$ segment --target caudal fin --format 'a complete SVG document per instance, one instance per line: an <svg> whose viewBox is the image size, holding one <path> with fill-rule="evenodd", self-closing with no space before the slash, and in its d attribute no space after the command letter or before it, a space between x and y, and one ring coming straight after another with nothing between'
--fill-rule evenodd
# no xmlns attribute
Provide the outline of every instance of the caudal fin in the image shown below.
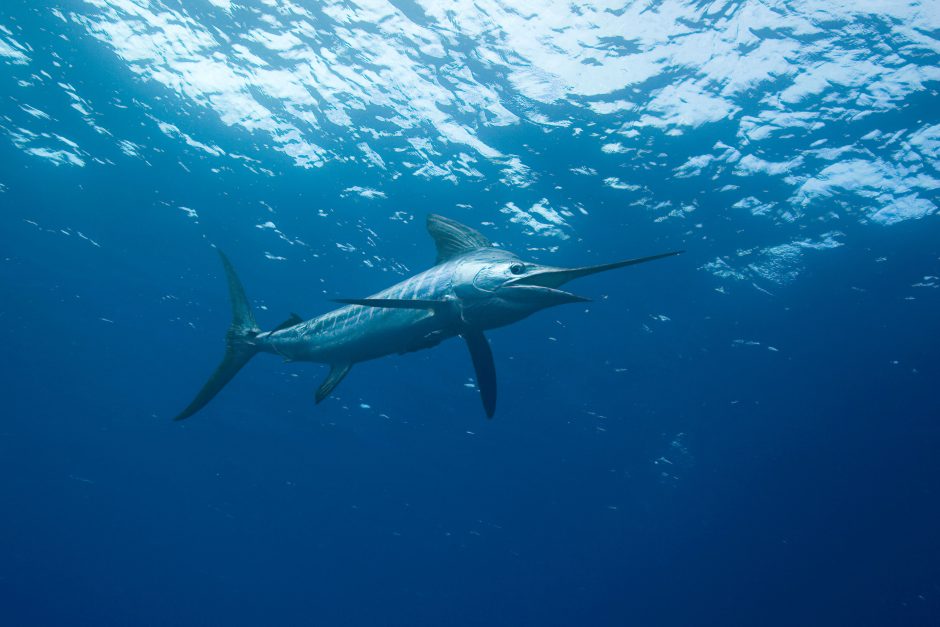
<svg viewBox="0 0 940 627"><path fill-rule="evenodd" d="M194 414L204 407L258 351L254 341L260 330L256 323L242 285L227 257L220 251L218 251L224 267L228 283L231 301L233 319L226 335L226 352L221 363L193 400L174 420L182 420Z"/></svg>

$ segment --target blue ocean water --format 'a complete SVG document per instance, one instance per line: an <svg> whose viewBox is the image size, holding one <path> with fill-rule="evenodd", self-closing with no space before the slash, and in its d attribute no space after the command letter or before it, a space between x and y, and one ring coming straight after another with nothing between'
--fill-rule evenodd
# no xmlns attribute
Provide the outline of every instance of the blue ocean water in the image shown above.
<svg viewBox="0 0 940 627"><path fill-rule="evenodd" d="M940 399L937 395L940 299L940 108L940 4L926 0L670 0L615 2L196 0L9 0L0 6L0 332L4 349L0 443L0 624L11 625L933 625L940 623ZM358 364L330 398L315 407L312 396L328 368L257 356L201 414L172 422L220 360L231 309L215 246L233 259L263 328L272 328L294 311L307 318L330 310L332 298L365 296L432 265L435 250L423 224L429 212L460 220L534 262L575 267L685 248L685 255L580 280L570 288L594 302L555 308L489 333L501 387L496 418L485 420L465 347L454 339L430 350Z"/></svg>

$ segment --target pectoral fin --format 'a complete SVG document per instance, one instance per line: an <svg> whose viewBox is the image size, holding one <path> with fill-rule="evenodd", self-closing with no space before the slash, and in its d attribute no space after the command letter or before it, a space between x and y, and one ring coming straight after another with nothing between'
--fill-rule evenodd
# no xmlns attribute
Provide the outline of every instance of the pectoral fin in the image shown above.
<svg viewBox="0 0 940 627"><path fill-rule="evenodd" d="M333 364L327 377L319 387L316 392L315 398L317 405L326 398L348 373L352 364L345 364Z"/></svg>
<svg viewBox="0 0 940 627"><path fill-rule="evenodd" d="M475 370L477 382L486 414L488 418L492 418L495 411L497 392L496 372L491 349L488 341L482 331L471 330L461 334L467 343Z"/></svg>
<svg viewBox="0 0 940 627"><path fill-rule="evenodd" d="M334 302L342 304L384 308L413 309L432 310L436 311L450 307L450 303L445 301L410 299L395 299L373 298L368 298L364 299L334 299Z"/></svg>

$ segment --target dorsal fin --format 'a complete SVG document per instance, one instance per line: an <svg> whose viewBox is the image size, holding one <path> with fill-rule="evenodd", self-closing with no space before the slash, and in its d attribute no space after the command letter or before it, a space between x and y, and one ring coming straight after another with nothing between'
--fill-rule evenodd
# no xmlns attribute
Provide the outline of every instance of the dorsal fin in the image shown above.
<svg viewBox="0 0 940 627"><path fill-rule="evenodd" d="M427 218L427 230L436 243L437 255L436 263L441 263L461 254L478 249L492 246L491 242L483 235L474 229L448 218L435 214L429 214Z"/></svg>

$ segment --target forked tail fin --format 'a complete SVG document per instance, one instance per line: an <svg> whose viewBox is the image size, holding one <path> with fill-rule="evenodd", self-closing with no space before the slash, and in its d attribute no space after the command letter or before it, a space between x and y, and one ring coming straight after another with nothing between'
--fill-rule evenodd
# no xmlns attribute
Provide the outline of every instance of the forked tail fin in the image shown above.
<svg viewBox="0 0 940 627"><path fill-rule="evenodd" d="M259 350L253 341L260 331L256 323L243 287L227 257L220 251L218 251L224 267L228 283L231 301L233 319L226 335L226 352L221 363L193 400L174 420L182 420L196 413L208 403Z"/></svg>

